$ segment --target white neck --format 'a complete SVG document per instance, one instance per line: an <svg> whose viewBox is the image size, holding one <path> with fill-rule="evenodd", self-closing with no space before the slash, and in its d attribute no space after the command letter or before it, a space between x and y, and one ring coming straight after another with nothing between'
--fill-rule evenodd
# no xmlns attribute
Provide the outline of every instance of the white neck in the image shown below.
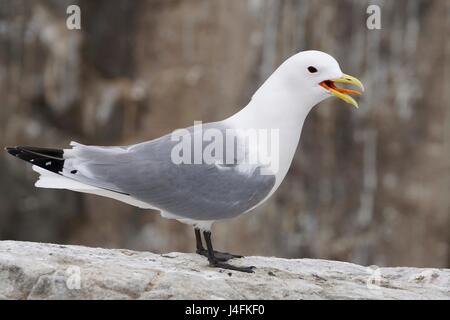
<svg viewBox="0 0 450 320"><path fill-rule="evenodd" d="M312 108L324 98L322 97L315 97L300 88L293 90L287 86L275 72L255 94L249 104L243 109L224 121L232 127L240 129L279 129L279 169L276 173L276 183L273 191L275 191L281 183L287 173L292 161L297 148L305 119Z"/></svg>

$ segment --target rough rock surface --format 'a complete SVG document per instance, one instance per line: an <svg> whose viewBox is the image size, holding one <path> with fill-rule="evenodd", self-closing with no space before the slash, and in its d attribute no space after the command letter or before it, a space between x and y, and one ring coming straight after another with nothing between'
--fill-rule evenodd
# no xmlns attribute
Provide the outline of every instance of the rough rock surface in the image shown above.
<svg viewBox="0 0 450 320"><path fill-rule="evenodd" d="M249 257L233 261L237 265L253 265L257 267L255 275L209 268L205 259L194 254L174 253L160 255L147 252L137 252L126 250L116 250L47 244L4 241L0 243L0 298L7 299L450 299L450 269L388 268L365 267L344 262L304 259L292 260L263 257Z"/></svg>

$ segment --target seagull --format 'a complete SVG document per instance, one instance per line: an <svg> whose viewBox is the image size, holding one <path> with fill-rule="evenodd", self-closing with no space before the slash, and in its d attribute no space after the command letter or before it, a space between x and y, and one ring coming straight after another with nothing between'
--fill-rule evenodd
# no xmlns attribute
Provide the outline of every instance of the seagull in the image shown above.
<svg viewBox="0 0 450 320"><path fill-rule="evenodd" d="M357 78L343 73L338 63L332 56L320 51L304 51L294 55L281 64L256 92L246 106L237 113L222 121L202 124L199 131L196 125L176 131L156 139L128 146L89 146L74 142L66 149L55 149L19 146L6 148L7 153L33 164L33 170L40 174L35 186L41 188L64 189L107 197L144 209L160 210L161 216L194 226L197 253L207 258L211 267L253 273L255 268L228 264L229 260L243 257L213 250L211 228L214 222L236 217L248 212L264 203L278 188L284 179L291 164L299 142L303 125L308 114L314 106L332 96L336 97L358 108L358 103L349 95L364 92L364 86ZM210 161L195 161L196 149L201 154L210 145L203 135L210 130L212 136L230 136L229 132L239 132L233 136L233 143L217 144ZM263 162L259 156L248 162L249 155L253 155L268 147L269 139L249 139L242 131L275 132L274 152ZM361 91L338 87L337 83L358 87ZM195 146L189 146L185 141L192 142ZM203 247L202 235L207 246Z"/></svg>

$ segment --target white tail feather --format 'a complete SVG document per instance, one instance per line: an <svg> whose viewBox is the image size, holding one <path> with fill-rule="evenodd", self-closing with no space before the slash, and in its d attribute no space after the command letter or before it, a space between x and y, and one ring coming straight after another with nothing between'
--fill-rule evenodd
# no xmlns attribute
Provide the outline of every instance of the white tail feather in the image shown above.
<svg viewBox="0 0 450 320"><path fill-rule="evenodd" d="M87 193L110 198L135 206L144 209L156 209L150 205L126 195L88 185L65 177L36 166L33 166L32 169L36 172L40 174L38 181L34 185L39 188L60 189L65 189L83 193Z"/></svg>

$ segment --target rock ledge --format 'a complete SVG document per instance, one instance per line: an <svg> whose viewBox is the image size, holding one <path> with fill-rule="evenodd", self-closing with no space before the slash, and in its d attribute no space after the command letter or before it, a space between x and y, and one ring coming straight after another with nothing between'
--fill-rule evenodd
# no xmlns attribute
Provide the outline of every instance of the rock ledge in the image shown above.
<svg viewBox="0 0 450 320"><path fill-rule="evenodd" d="M194 254L174 253L160 255L147 252L138 252L127 250L112 250L86 247L7 241L0 241L0 299L7 299L450 299L450 269L388 268L365 267L349 263L332 261L305 259L294 260L264 257L249 257L233 261L237 265L253 265L257 267L255 274L247 274L209 268L205 259Z"/></svg>

